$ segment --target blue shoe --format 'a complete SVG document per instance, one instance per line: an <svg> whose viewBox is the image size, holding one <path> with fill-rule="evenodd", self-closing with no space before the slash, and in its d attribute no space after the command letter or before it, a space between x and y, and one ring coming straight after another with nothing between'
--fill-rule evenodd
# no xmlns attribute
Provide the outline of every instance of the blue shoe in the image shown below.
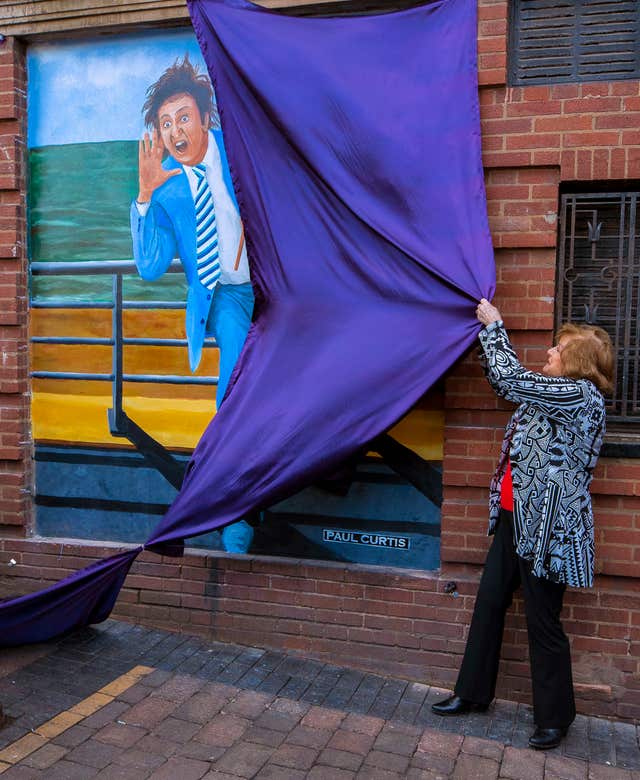
<svg viewBox="0 0 640 780"><path fill-rule="evenodd" d="M250 548L254 533L253 528L245 520L241 520L225 527L222 531L221 537L223 549L227 552L231 553L246 554Z"/></svg>

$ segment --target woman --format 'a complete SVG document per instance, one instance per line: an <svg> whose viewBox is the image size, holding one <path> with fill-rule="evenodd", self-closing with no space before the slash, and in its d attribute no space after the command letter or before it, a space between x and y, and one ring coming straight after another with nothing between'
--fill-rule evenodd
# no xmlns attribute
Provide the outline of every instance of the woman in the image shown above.
<svg viewBox="0 0 640 780"><path fill-rule="evenodd" d="M463 660L453 696L432 706L435 713L448 716L486 709L494 697L505 615L517 587L522 583L529 643L535 730L528 743L535 749L550 749L560 744L575 716L569 643L559 620L565 586L590 587L593 583L593 517L588 489L605 432L605 405L602 393L610 391L614 357L611 342L605 330L589 325L565 325L559 331L557 345L551 348L541 374L528 371L520 364L508 338L499 310L482 298L475 312L484 327L479 336L484 354L484 367L489 382L498 395L519 404L507 427L498 467L491 483L489 534L494 534L479 587Z"/></svg>

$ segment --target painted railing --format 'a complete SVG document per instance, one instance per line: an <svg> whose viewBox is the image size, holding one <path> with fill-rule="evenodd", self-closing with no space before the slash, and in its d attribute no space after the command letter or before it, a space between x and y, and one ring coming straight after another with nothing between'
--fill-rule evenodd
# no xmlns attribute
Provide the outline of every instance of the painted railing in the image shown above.
<svg viewBox="0 0 640 780"><path fill-rule="evenodd" d="M137 301L125 300L123 294L123 276L137 274L136 265L130 261L88 261L84 262L32 262L30 268L32 276L77 276L110 275L112 279L112 293L110 302L95 302L83 300L53 299L32 301L31 307L45 309L94 309L111 310L112 333L110 338L56 336L32 336L32 343L60 345L109 346L112 352L112 371L108 373L33 370L31 376L36 379L106 381L112 384L112 406L108 411L109 432L115 437L126 437L173 484L179 487L182 480L183 466L160 444L128 417L123 408L123 384L127 382L184 385L218 385L218 377L206 377L187 375L136 373L123 373L123 354L125 346L174 347L186 348L187 339L129 337L124 335L123 310L159 310L184 309L186 304L167 301ZM168 269L168 273L182 273L182 267L178 260L174 260ZM206 339L204 346L208 348L218 347L214 339Z"/></svg>

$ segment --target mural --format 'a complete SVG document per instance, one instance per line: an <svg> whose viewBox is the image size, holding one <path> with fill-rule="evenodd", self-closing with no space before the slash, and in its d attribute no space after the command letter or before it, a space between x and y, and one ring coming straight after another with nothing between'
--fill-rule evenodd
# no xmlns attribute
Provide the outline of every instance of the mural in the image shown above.
<svg viewBox="0 0 640 780"><path fill-rule="evenodd" d="M253 303L247 250L212 90L196 40L189 29L31 47L28 53L29 191L32 325L33 420L36 447L37 532L47 536L138 542L148 535L172 499L191 450L220 403L250 324ZM191 543L240 552L251 551L429 568L439 565L439 462L442 457L442 393L437 388L392 431L393 440L382 441L324 484L313 487L268 510Z"/></svg>

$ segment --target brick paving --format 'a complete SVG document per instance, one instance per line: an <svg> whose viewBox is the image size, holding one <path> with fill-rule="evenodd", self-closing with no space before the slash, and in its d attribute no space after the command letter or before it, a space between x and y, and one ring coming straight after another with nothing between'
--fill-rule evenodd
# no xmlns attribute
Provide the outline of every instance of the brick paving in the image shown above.
<svg viewBox="0 0 640 780"><path fill-rule="evenodd" d="M640 753L637 726L580 715L561 748L541 754L525 747L533 726L530 707L497 700L487 713L444 719L431 713L430 704L447 693L434 687L325 664L284 653L219 643L109 620L97 627L82 630L31 655L18 649L24 665L9 664L0 678L0 699L8 722L0 729L0 773L3 779L82 780L86 779L229 780L233 778L338 780L451 779L462 780L640 780Z"/></svg>

